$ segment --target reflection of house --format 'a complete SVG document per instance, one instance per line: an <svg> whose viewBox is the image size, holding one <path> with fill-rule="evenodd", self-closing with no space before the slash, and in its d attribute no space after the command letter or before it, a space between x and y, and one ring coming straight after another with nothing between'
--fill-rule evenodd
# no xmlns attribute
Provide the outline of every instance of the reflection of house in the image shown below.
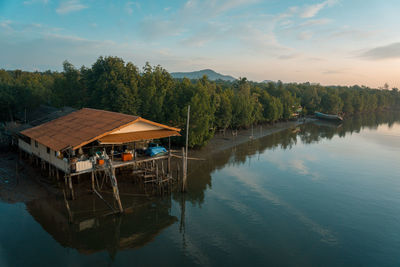
<svg viewBox="0 0 400 267"><path fill-rule="evenodd" d="M81 212L82 206L90 210L90 204L93 200L81 199L78 204L77 215L71 225L69 219L65 214L65 208L62 201L58 201L54 199L41 199L32 201L27 203L27 209L36 221L62 246L76 249L81 253L90 254L106 250L113 254L120 250L139 248L153 241L155 237L168 227L177 222L177 218L170 215L171 201L162 200L155 202L145 202L140 205L136 204L134 210L130 213L126 213L122 216L102 216L100 213L95 216L90 216L90 212L81 218L77 217ZM95 205L101 205L101 201ZM76 211L72 209L73 214Z"/></svg>

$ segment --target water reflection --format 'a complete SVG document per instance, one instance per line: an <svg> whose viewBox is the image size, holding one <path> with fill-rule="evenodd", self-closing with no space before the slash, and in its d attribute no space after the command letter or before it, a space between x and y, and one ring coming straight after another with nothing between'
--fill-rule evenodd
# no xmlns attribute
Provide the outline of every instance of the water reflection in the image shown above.
<svg viewBox="0 0 400 267"><path fill-rule="evenodd" d="M258 186L239 172L237 166L243 164L251 164L252 158L264 155L267 150L273 150L277 148L290 149L298 143L309 144L315 143L338 136L342 138L349 134L358 133L364 128L375 129L380 125L386 124L390 127L400 120L400 113L376 113L351 118L346 120L341 125L318 121L301 124L289 129L247 142L219 152L207 155L205 161L199 161L191 162L188 187L188 194L173 193L171 197L148 199L137 197L129 200L134 208L128 213L121 216L103 216L106 209L96 197L90 196L75 202L72 206L74 217L73 223L69 224L69 219L62 199L44 199L34 200L26 203L27 209L36 221L62 246L77 249L80 253L89 254L101 251L108 251L112 258L121 250L140 248L151 242L158 235L172 225L178 223L184 246L190 241L185 240L185 210L188 203L201 207L205 198L205 193L208 189L212 189L212 174L218 170L231 168L232 172L243 185L267 200L283 207L315 232L319 234L326 243L336 243L336 237L328 230L306 216L294 206L280 198L272 192ZM306 157L290 161L283 167L295 169L298 173L308 175L318 180L318 173L310 173L304 161L310 161L314 160ZM180 218L172 215L171 208L175 202L179 207ZM235 208L244 209L246 208L238 206Z"/></svg>
<svg viewBox="0 0 400 267"><path fill-rule="evenodd" d="M133 249L141 247L152 241L160 232L177 222L177 217L170 215L171 203L171 198L152 201L140 201L143 203L136 203L135 208L120 216L99 216L98 207L96 211L96 205L101 207L101 203L95 203L97 198L88 197L79 200L80 206L79 210L72 210L74 216L72 224L70 223L62 201L58 201L53 198L36 200L26 203L27 209L36 221L59 243L63 246L77 249L80 253L89 254L107 250L113 259L118 250ZM93 216L90 216L91 212L86 209L93 209Z"/></svg>
<svg viewBox="0 0 400 267"><path fill-rule="evenodd" d="M258 156L269 150L273 150L277 148L284 149L290 149L300 141L305 144L310 144L317 143L325 139L331 139L336 136L343 138L350 134L357 133L364 129L377 129L379 125L387 124L390 129L396 122L400 122L400 112L378 112L376 113L357 115L347 119L340 124L318 120L297 125L296 127L278 132L241 144L232 147L223 151L206 156L207 161L201 162L191 162L188 188L189 188L186 198L190 203L201 205L204 200L204 193L207 188L212 188L212 181L211 176L214 171L219 170L230 165L239 165L247 162L251 163L251 158ZM302 164L299 160L298 162L292 162L293 167L298 168L302 168ZM318 179L318 174L314 174L314 178ZM303 173L308 171L304 168Z"/></svg>

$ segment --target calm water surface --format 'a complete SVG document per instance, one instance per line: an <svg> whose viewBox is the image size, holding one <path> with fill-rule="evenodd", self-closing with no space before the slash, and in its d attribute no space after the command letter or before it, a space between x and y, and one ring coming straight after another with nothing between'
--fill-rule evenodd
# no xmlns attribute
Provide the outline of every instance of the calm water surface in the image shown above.
<svg viewBox="0 0 400 267"><path fill-rule="evenodd" d="M348 266L400 266L400 114L377 114L366 118L358 117L347 121L342 125L323 123L310 123L299 126L300 132L290 129L236 146L209 156L206 161L195 163L191 168L189 191L186 195L174 194L170 197L143 202L133 213L118 217L95 219L82 207L76 215L78 221L68 225L64 207L49 199L40 199L25 203L10 204L0 201L0 266L92 266L205 265L219 266L242 265ZM90 195L87 202L95 201Z"/></svg>

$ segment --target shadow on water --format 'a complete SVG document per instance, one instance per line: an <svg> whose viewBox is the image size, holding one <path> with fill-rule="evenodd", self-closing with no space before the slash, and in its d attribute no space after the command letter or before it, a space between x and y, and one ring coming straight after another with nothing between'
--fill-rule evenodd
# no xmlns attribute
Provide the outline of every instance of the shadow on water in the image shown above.
<svg viewBox="0 0 400 267"><path fill-rule="evenodd" d="M277 148L290 149L298 142L306 144L317 143L325 139L331 139L336 136L343 137L349 134L360 132L364 128L374 129L383 123L391 126L396 122L400 122L400 113L378 113L372 114L355 116L344 121L341 125L318 121L299 124L294 128L288 129L238 145L234 145L229 149L207 155L205 161L191 162L188 186L188 192L183 196L179 193L174 193L170 196L161 198L132 197L131 199L123 201L132 203L132 212L117 216L102 216L108 210L101 201L92 195L87 196L75 201L71 206L73 217L73 223L70 223L62 197L49 197L31 200L26 203L27 209L34 219L59 243L63 246L73 248L84 254L89 254L101 251L108 251L113 259L119 250L140 248L151 242L164 230L177 223L179 219L171 213L172 205L180 204L181 216L184 217L185 203L188 202L195 205L201 206L204 201L206 189L212 189L212 173L227 166L244 164L251 157L262 154L267 150L272 150ZM180 229L183 236L185 232L184 218L180 218Z"/></svg>

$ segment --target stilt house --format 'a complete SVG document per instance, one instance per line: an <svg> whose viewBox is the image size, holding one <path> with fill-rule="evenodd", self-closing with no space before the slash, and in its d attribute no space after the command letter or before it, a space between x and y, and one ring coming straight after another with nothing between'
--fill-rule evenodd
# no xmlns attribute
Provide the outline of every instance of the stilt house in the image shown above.
<svg viewBox="0 0 400 267"><path fill-rule="evenodd" d="M29 154L35 156L45 162L66 174L90 172L93 168L104 163L101 158L107 155L111 159L113 163L124 162L134 162L138 156L138 151L148 146L150 140L164 138L174 136L179 136L180 129L168 126L158 123L136 116L101 110L84 108L64 116L29 129L20 132L18 143L19 148Z"/></svg>

